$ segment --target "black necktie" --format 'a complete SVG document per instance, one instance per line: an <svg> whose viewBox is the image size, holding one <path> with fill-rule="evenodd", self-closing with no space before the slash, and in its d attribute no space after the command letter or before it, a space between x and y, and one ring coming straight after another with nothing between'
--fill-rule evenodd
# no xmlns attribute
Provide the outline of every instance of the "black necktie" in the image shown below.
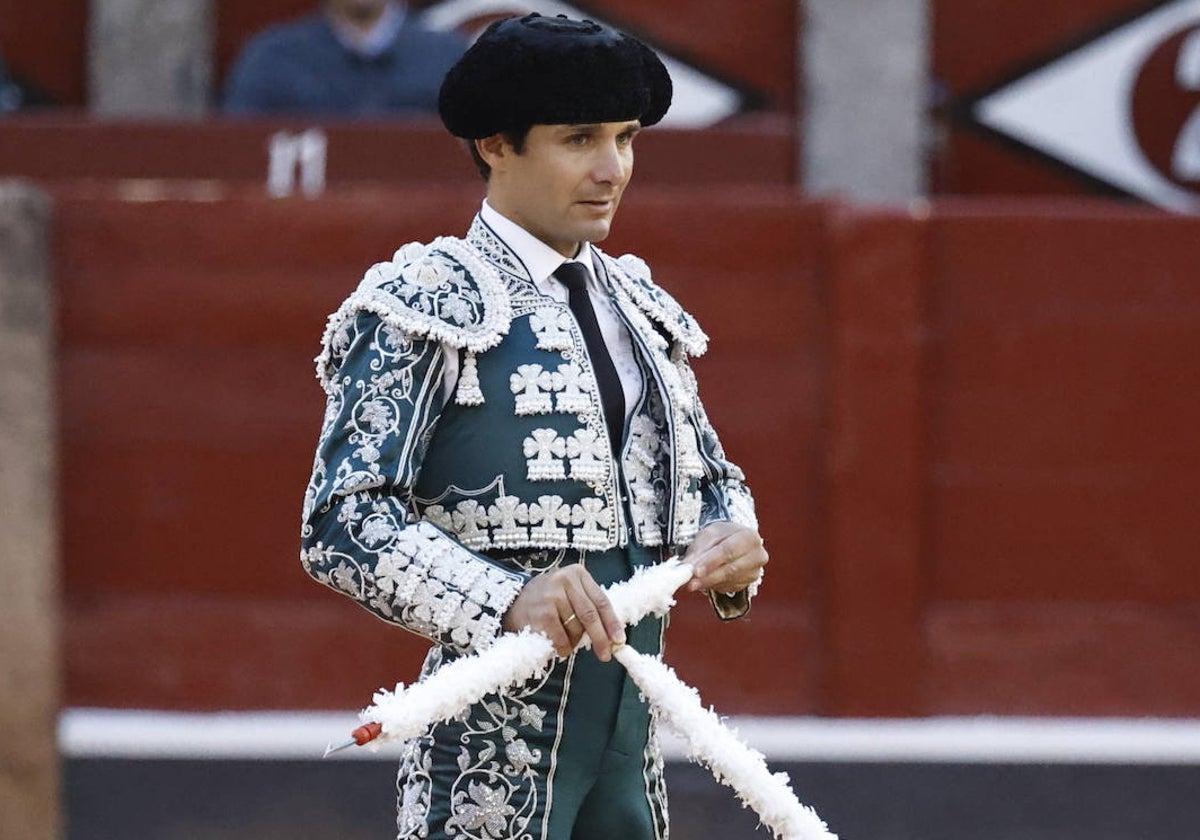
<svg viewBox="0 0 1200 840"><path fill-rule="evenodd" d="M552 275L570 291L568 304L580 326L595 374L611 443L614 453L620 452L625 416L624 394L617 371L604 341L587 289L588 270L579 262L564 262Z"/></svg>

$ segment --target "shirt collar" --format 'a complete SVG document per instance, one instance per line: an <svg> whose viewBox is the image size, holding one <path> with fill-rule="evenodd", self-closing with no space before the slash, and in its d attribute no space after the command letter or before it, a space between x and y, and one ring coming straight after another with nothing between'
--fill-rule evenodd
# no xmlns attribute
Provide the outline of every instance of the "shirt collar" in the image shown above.
<svg viewBox="0 0 1200 840"><path fill-rule="evenodd" d="M553 272L566 261L580 262L588 271L589 285L594 287L596 283L592 263L592 251L590 243L582 243L579 253L569 261L561 254L492 207L485 198L480 211L481 218L523 263L535 284L541 289L551 281Z"/></svg>

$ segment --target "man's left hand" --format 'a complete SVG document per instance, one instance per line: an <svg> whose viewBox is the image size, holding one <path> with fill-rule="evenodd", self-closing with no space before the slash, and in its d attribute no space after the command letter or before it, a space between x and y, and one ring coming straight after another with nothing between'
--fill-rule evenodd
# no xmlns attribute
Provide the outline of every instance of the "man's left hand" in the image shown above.
<svg viewBox="0 0 1200 840"><path fill-rule="evenodd" d="M691 591L710 590L726 593L733 593L743 590L759 579L769 558L759 534L753 528L726 521L710 523L701 530L682 558L693 566L693 577L686 587Z"/></svg>

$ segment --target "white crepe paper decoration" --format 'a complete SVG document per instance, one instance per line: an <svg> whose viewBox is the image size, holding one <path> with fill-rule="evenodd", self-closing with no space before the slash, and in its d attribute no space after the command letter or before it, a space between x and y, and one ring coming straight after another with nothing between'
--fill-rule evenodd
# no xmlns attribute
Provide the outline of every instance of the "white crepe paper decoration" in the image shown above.
<svg viewBox="0 0 1200 840"><path fill-rule="evenodd" d="M812 809L797 801L786 773L770 773L761 754L744 745L710 710L704 709L695 690L683 684L668 666L625 645L617 648L613 655L624 665L660 718L687 743L690 757L710 768L717 780L733 789L746 806L753 808L763 822L780 840L837 840ZM528 629L501 635L484 651L449 662L422 681L409 686L399 683L393 691L381 689L360 716L364 722L379 722L383 730L376 742L404 741L423 735L433 723L450 721L488 695L503 692L544 674L555 658L554 646L546 635ZM663 615L675 604L674 591L692 578L692 567L674 558L659 564L638 569L630 579L605 589L617 617L628 627L649 614ZM578 648L591 646L585 634Z"/></svg>
<svg viewBox="0 0 1200 840"><path fill-rule="evenodd" d="M661 720L684 741L691 759L709 768L718 781L733 789L744 804L756 812L762 821L780 840L837 840L813 809L800 803L791 789L789 778L785 772L771 773L762 755L745 744L709 709L703 708L697 691L682 682L670 667L657 658L642 654L626 644L616 650L614 656L626 669Z"/></svg>
<svg viewBox="0 0 1200 840"><path fill-rule="evenodd" d="M527 630L502 634L485 651L449 662L425 679L407 687L401 683L392 691L382 689L375 694L371 705L359 715L364 722L375 721L383 726L378 742L403 741L422 735L432 723L449 721L489 694L502 693L544 673L555 657L554 646L543 633ZM673 558L658 565L640 568L630 579L607 587L606 593L618 618L628 627L650 613L663 615L675 604L673 592L691 577L691 566ZM588 647L591 641L585 636L578 647Z"/></svg>

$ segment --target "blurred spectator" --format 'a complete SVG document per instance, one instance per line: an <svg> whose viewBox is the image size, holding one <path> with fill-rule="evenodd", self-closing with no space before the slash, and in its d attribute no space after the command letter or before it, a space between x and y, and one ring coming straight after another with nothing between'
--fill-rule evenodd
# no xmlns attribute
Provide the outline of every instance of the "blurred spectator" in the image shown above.
<svg viewBox="0 0 1200 840"><path fill-rule="evenodd" d="M10 71L4 60L2 49L0 52L0 116L22 110L54 106L58 103L48 93L26 79L20 78Z"/></svg>
<svg viewBox="0 0 1200 840"><path fill-rule="evenodd" d="M351 117L411 113L436 113L438 89L447 70L465 51L467 43L456 34L431 30L423 26L403 3L392 0L324 0L321 9L305 18L271 27L251 39L236 62L227 84L223 110L230 114L274 114L301 113L335 115Z"/></svg>
<svg viewBox="0 0 1200 840"><path fill-rule="evenodd" d="M10 113L19 109L23 103L24 99L23 91L9 75L2 54L0 54L0 114Z"/></svg>

